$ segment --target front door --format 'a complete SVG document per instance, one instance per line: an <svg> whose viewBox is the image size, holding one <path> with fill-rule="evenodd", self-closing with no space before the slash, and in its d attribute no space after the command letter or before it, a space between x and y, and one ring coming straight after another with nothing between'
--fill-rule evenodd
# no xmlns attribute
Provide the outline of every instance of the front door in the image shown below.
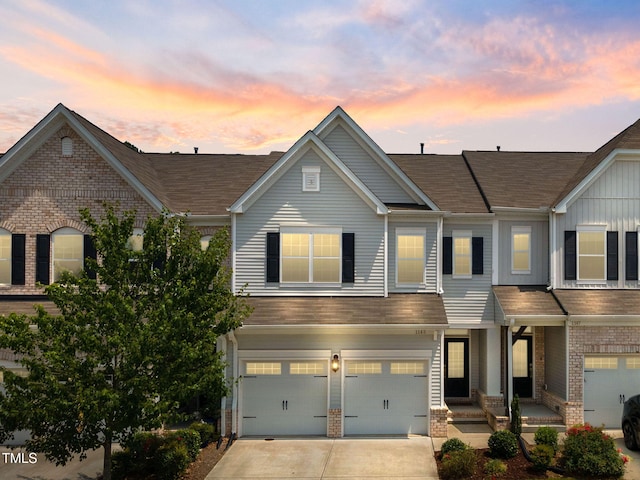
<svg viewBox="0 0 640 480"><path fill-rule="evenodd" d="M469 338L445 338L445 349L444 353L445 357L444 366L444 391L445 397L469 397Z"/></svg>
<svg viewBox="0 0 640 480"><path fill-rule="evenodd" d="M513 346L513 384L514 394L516 394L521 398L531 398L533 395L533 367L532 336L526 336L518 339Z"/></svg>

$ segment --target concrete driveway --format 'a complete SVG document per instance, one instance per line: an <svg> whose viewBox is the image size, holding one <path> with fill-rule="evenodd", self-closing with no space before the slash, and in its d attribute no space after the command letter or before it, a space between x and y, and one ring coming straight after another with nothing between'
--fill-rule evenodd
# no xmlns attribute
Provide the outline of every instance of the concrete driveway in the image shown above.
<svg viewBox="0 0 640 480"><path fill-rule="evenodd" d="M431 438L427 437L398 438L344 438L338 439L314 438L276 439L271 441L262 439L241 439L235 442L221 460L207 476L205 480L238 479L365 479L369 478L382 479L401 479L406 478L426 480L438 480Z"/></svg>

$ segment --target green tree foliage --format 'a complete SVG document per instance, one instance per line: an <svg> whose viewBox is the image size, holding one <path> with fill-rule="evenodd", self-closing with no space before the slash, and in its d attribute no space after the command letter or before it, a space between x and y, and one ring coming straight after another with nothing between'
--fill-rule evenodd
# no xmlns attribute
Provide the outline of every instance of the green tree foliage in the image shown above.
<svg viewBox="0 0 640 480"><path fill-rule="evenodd" d="M250 311L244 300L230 291L230 274L225 265L230 246L228 231L223 229L213 236L206 251L201 249L199 233L181 217L163 215L148 219L144 232L144 249L137 253L127 247L133 231L135 212L123 212L106 204L101 220L96 220L88 210L81 210L81 217L92 233L99 261L86 258L86 271L77 276L65 272L60 281L46 287L45 292L62 314L53 316L40 307L34 317L13 314L0 318L0 348L8 348L20 355L28 376L20 376L3 369L6 392L0 396L0 441L19 429L31 430L31 438L25 447L30 451L41 452L58 464L64 464L76 454L83 458L88 450L104 447L104 480L110 480L111 443L125 441L137 430L157 427L176 412L180 403L204 392L220 392L224 390L223 364L215 344L218 336L238 326ZM94 280L87 270L98 274Z"/></svg>

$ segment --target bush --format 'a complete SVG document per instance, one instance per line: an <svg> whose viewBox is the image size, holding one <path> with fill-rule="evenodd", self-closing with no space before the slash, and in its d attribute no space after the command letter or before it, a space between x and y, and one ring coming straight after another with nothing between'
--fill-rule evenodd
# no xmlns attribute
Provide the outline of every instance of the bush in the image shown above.
<svg viewBox="0 0 640 480"><path fill-rule="evenodd" d="M196 460L200 451L201 438L199 433L197 431L190 429L184 429L170 432L166 436L167 442L176 442L185 446L190 460L192 462Z"/></svg>
<svg viewBox="0 0 640 480"><path fill-rule="evenodd" d="M125 442L122 443L123 450L129 454L129 470L125 473L138 474L147 474L153 470L153 459L157 450L165 440L162 437L156 434L148 432L137 432Z"/></svg>
<svg viewBox="0 0 640 480"><path fill-rule="evenodd" d="M554 448L549 445L544 444L540 444L535 446L531 454L534 470L541 472L546 471L551 464L555 456Z"/></svg>
<svg viewBox="0 0 640 480"><path fill-rule="evenodd" d="M467 478L475 473L477 459L475 450L466 447L464 450L453 451L442 456L440 475L443 480L454 480Z"/></svg>
<svg viewBox="0 0 640 480"><path fill-rule="evenodd" d="M155 471L157 480L175 480L179 478L182 473L186 470L190 463L190 456L186 445L176 439L168 441L157 450L155 457Z"/></svg>
<svg viewBox="0 0 640 480"><path fill-rule="evenodd" d="M602 428L594 427L588 424L576 425L568 430L562 449L562 463L568 473L577 476L612 477L622 477L624 473L624 462L616 448L613 439L608 435L604 433Z"/></svg>
<svg viewBox="0 0 640 480"><path fill-rule="evenodd" d="M522 422L521 411L519 401L519 396L516 394L513 398L511 405L511 415L510 430L516 437L520 437L522 432Z"/></svg>
<svg viewBox="0 0 640 480"><path fill-rule="evenodd" d="M490 456L494 458L508 459L517 455L518 447L517 438L515 434L507 430L500 431L496 431L492 433L488 441L488 445L490 450Z"/></svg>
<svg viewBox="0 0 640 480"><path fill-rule="evenodd" d="M112 480L124 480L127 474L131 473L133 467L133 463L131 453L127 449L122 451L117 451L112 453L111 462L111 466Z"/></svg>
<svg viewBox="0 0 640 480"><path fill-rule="evenodd" d="M201 447L203 448L217 439L216 431L213 425L207 423L201 422L193 422L188 428L199 433L201 438Z"/></svg>
<svg viewBox="0 0 640 480"><path fill-rule="evenodd" d="M535 433L534 438L536 445L545 445L550 446L553 450L554 456L558 451L558 432L554 428L550 427L543 426L538 428Z"/></svg>
<svg viewBox="0 0 640 480"><path fill-rule="evenodd" d="M445 441L442 445L441 452L441 456L456 451L462 451L467 449L470 447L458 438L452 438Z"/></svg>
<svg viewBox="0 0 640 480"><path fill-rule="evenodd" d="M491 459L485 463L484 468L484 472L492 478L500 477L504 475L507 471L507 465L500 460L496 459Z"/></svg>

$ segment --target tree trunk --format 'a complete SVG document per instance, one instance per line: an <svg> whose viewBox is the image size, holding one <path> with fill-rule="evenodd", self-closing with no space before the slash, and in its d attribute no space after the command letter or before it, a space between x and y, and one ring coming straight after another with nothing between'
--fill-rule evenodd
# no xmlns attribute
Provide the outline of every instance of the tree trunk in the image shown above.
<svg viewBox="0 0 640 480"><path fill-rule="evenodd" d="M111 480L111 473L112 441L111 434L106 434L105 439L103 446L104 447L103 470L103 480Z"/></svg>

